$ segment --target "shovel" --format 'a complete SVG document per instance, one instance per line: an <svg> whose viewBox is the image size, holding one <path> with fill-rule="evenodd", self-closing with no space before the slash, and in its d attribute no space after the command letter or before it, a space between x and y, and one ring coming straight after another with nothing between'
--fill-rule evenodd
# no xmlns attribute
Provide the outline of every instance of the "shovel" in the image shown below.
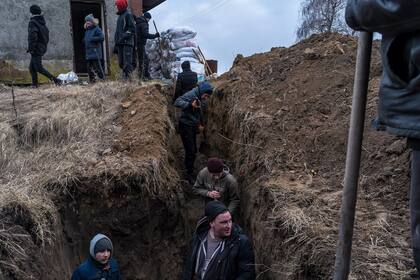
<svg viewBox="0 0 420 280"><path fill-rule="evenodd" d="M350 124L348 140L344 185L342 196L341 214L339 230L339 240L337 246L334 273L334 280L347 280L350 272L352 241L356 206L361 154L367 96L369 80L369 75L372 47L372 33L365 32L361 32L359 37L356 66Z"/></svg>

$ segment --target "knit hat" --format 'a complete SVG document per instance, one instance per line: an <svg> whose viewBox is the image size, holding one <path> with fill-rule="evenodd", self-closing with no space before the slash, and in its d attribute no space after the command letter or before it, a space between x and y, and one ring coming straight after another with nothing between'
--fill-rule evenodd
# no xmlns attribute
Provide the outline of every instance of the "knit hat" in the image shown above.
<svg viewBox="0 0 420 280"><path fill-rule="evenodd" d="M90 243L90 246L89 251L92 258L95 258L96 254L97 253L106 250L113 252L113 248L112 241L106 236L102 234L98 234L94 236Z"/></svg>
<svg viewBox="0 0 420 280"><path fill-rule="evenodd" d="M218 215L229 211L225 204L220 201L215 201L217 200L208 202L205 208L205 216L206 216L208 221L210 222L214 220Z"/></svg>
<svg viewBox="0 0 420 280"><path fill-rule="evenodd" d="M34 15L41 15L42 12L40 7L37 5L34 5L30 6L30 13Z"/></svg>
<svg viewBox="0 0 420 280"><path fill-rule="evenodd" d="M223 170L224 164L222 160L218 158L214 157L213 158L209 158L207 164L207 168L210 173L221 173Z"/></svg>
<svg viewBox="0 0 420 280"><path fill-rule="evenodd" d="M190 70L191 68L190 62L187 60L183 62L182 62L181 66L183 70Z"/></svg>
<svg viewBox="0 0 420 280"><path fill-rule="evenodd" d="M89 22L93 23L94 22L94 18L93 14L90 14L85 17L85 22Z"/></svg>
<svg viewBox="0 0 420 280"><path fill-rule="evenodd" d="M145 18L150 19L152 18L151 14L149 12L145 12L143 15Z"/></svg>
<svg viewBox="0 0 420 280"><path fill-rule="evenodd" d="M199 92L202 94L212 94L213 90L213 86L208 82L206 81L199 83Z"/></svg>
<svg viewBox="0 0 420 280"><path fill-rule="evenodd" d="M126 10L128 6L128 4L127 0L115 0L115 5L116 5L119 12Z"/></svg>

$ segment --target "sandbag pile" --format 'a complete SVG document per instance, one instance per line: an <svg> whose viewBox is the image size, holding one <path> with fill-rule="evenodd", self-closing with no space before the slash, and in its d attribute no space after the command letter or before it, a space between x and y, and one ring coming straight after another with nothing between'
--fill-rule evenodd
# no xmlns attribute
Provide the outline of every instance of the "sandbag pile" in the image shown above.
<svg viewBox="0 0 420 280"><path fill-rule="evenodd" d="M150 62L150 67L149 71L151 76L153 79L172 78L182 71L181 67L181 63L187 60L190 61L192 71L197 72L199 76L204 78L205 74L205 66L199 60L197 56L199 52L196 37L197 33L190 28L184 27L173 28L161 33L161 37L153 40L148 40L146 47Z"/></svg>

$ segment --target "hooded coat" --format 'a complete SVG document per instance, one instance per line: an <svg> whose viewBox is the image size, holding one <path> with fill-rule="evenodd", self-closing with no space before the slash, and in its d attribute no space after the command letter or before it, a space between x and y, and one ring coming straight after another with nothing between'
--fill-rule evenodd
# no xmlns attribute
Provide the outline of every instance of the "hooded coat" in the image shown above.
<svg viewBox="0 0 420 280"><path fill-rule="evenodd" d="M102 44L104 40L104 35L101 29L98 25L98 21L94 20L93 24L90 26L85 26L86 28L84 39L85 51L85 56L86 60L100 60L103 58L102 51Z"/></svg>
<svg viewBox="0 0 420 280"><path fill-rule="evenodd" d="M179 121L184 124L190 126L197 126L202 123L203 115L202 117L202 112L200 108L196 108L196 109L192 107L192 103L195 99L201 102L202 95L206 93L211 94L213 90L213 88L210 83L206 82L202 82L196 87L190 91L179 97L175 100L174 105L177 107L182 109L182 113Z"/></svg>
<svg viewBox="0 0 420 280"><path fill-rule="evenodd" d="M34 15L30 19L28 27L28 52L35 56L42 56L46 53L49 40L49 31L46 25L46 21L42 15Z"/></svg>
<svg viewBox="0 0 420 280"><path fill-rule="evenodd" d="M253 249L249 238L243 233L241 228L237 225L233 223L231 236L224 240L224 249L215 256L210 263L206 273L202 280L251 280L255 279L255 259ZM205 217L199 221L190 245L190 252L187 256L183 271L182 280L190 280L197 279L199 278L194 278L198 252L199 247L206 238L210 227L209 223L206 217Z"/></svg>
<svg viewBox="0 0 420 280"><path fill-rule="evenodd" d="M385 130L393 134L411 138L420 139L420 12L420 1L404 0L349 0L346 9L346 20L349 26L356 30L382 33L382 40L381 53L383 65L383 73L379 93L378 114L373 124L379 130Z"/></svg>
<svg viewBox="0 0 420 280"><path fill-rule="evenodd" d="M114 258L110 257L108 264L104 266L104 265L96 261L94 251L96 243L103 238L107 239L111 242L107 236L101 234L98 234L91 240L89 250L89 258L85 261L74 271L72 275L71 280L123 280L119 271L119 266L117 262Z"/></svg>
<svg viewBox="0 0 420 280"><path fill-rule="evenodd" d="M211 175L207 167L201 170L198 175L195 183L193 187L193 192L198 195L202 196L206 198L206 203L215 199L213 199L207 196L207 192L216 190L220 192L221 196L220 201L227 205L230 212L234 214L239 206L238 185L236 180L233 175L229 173L229 168L225 166L221 176L218 180L214 180Z"/></svg>

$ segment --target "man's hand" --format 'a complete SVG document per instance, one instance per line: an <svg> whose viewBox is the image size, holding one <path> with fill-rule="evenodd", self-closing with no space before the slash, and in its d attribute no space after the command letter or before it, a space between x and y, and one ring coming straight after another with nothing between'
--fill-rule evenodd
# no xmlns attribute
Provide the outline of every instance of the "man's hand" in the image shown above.
<svg viewBox="0 0 420 280"><path fill-rule="evenodd" d="M198 99L194 99L196 100L192 101L191 105L193 109L194 108L195 109L200 108L201 105L199 100Z"/></svg>
<svg viewBox="0 0 420 280"><path fill-rule="evenodd" d="M208 197L215 199L219 199L221 196L219 192L217 191L209 191L207 194Z"/></svg>

